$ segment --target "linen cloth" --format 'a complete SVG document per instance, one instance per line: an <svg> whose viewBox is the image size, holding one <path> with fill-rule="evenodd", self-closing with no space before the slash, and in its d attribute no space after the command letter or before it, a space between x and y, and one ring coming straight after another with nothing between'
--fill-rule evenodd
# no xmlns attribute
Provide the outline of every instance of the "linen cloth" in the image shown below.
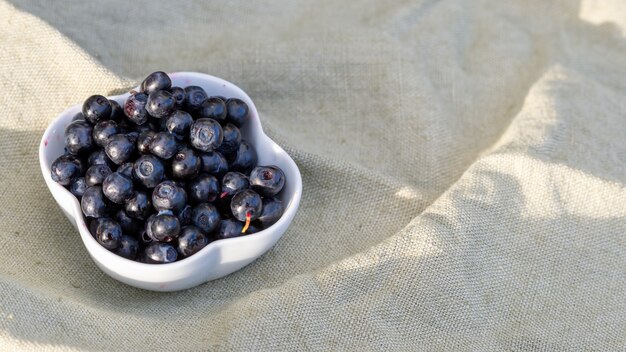
<svg viewBox="0 0 626 352"><path fill-rule="evenodd" d="M177 2L173 1L1 1L0 6L0 200L0 351L136 351L147 350L170 351L614 351L626 349L626 8L623 1L464 0L368 1ZM153 293L129 287L106 276L90 261L77 232L66 220L45 187L37 161L37 146L45 128L61 111L93 94L112 94L129 88L154 70L204 72L230 80L247 91L258 107L265 130L291 154L302 172L304 189L300 210L288 231L273 249L243 270L181 293Z"/></svg>

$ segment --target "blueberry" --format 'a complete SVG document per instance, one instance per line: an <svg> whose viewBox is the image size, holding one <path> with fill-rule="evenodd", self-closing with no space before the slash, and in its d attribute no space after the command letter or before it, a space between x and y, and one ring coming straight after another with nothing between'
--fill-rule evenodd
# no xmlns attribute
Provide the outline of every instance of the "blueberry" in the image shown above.
<svg viewBox="0 0 626 352"><path fill-rule="evenodd" d="M127 161L129 161L135 151L135 145L129 136L122 134L116 134L118 135L111 136L108 143L105 148L105 151L110 160L114 163L118 165L125 163Z"/></svg>
<svg viewBox="0 0 626 352"><path fill-rule="evenodd" d="M282 201L277 198L264 198L262 201L262 210L257 220L265 229L270 226L280 219L284 210Z"/></svg>
<svg viewBox="0 0 626 352"><path fill-rule="evenodd" d="M184 140L189 134L190 128L193 122L193 118L186 111L178 110L168 117L165 124L166 130L176 137L176 139L180 141Z"/></svg>
<svg viewBox="0 0 626 352"><path fill-rule="evenodd" d="M229 154L233 153L237 150L242 139L240 130L234 125L228 122L223 128L223 139L222 143L217 150L223 154Z"/></svg>
<svg viewBox="0 0 626 352"><path fill-rule="evenodd" d="M101 147L105 147L108 144L110 137L120 132L116 122L112 120L102 120L97 123L93 128L93 139L96 144Z"/></svg>
<svg viewBox="0 0 626 352"><path fill-rule="evenodd" d="M165 90L170 89L172 83L170 77L164 72L160 71L156 71L147 76L140 86L142 91L148 94L161 90Z"/></svg>
<svg viewBox="0 0 626 352"><path fill-rule="evenodd" d="M149 95L146 106L145 105L148 114L155 118L160 119L170 115L174 112L175 106L175 101L171 93L165 90L159 90L151 93Z"/></svg>
<svg viewBox="0 0 626 352"><path fill-rule="evenodd" d="M216 200L219 194L220 190L220 185L215 176L206 174L202 174L189 182L188 191L189 202L193 204L212 202Z"/></svg>
<svg viewBox="0 0 626 352"><path fill-rule="evenodd" d="M157 211L166 210L173 210L176 214L183 210L187 200L187 196L184 189L175 185L172 181L164 181L155 187L152 194L152 202L153 206Z"/></svg>
<svg viewBox="0 0 626 352"><path fill-rule="evenodd" d="M83 214L87 217L92 217L96 218L103 217L108 213L109 207L109 203L107 198L105 197L101 186L91 186L86 189L81 200L81 207Z"/></svg>
<svg viewBox="0 0 626 352"><path fill-rule="evenodd" d="M215 230L216 230L219 225L220 221L220 215L216 207L209 203L202 203L193 208L191 220L192 224L205 234L209 234Z"/></svg>
<svg viewBox="0 0 626 352"><path fill-rule="evenodd" d="M186 179L190 179L197 176L201 168L201 160L199 156L191 148L183 147L176 154L173 158L171 162L171 166L172 176L176 178Z"/></svg>
<svg viewBox="0 0 626 352"><path fill-rule="evenodd" d="M178 218L171 214L164 213L160 213L155 216L151 223L151 230L153 238L158 241L165 242L170 242L177 238L180 234L181 226Z"/></svg>
<svg viewBox="0 0 626 352"><path fill-rule="evenodd" d="M144 245L148 244L154 241L147 233L146 230L141 230L137 237L138 242Z"/></svg>
<svg viewBox="0 0 626 352"><path fill-rule="evenodd" d="M122 204L133 195L134 191L133 185L133 181L128 177L118 172L114 172L109 175L105 178L103 182L102 187L103 192L107 198L113 202L118 204Z"/></svg>
<svg viewBox="0 0 626 352"><path fill-rule="evenodd" d="M70 187L70 192L79 199L83 196L84 193L88 186L86 182L84 177L77 177L71 182Z"/></svg>
<svg viewBox="0 0 626 352"><path fill-rule="evenodd" d="M139 134L136 144L137 144L137 149L140 154L146 154L150 153L150 145L157 132L150 130L148 131L144 131Z"/></svg>
<svg viewBox="0 0 626 352"><path fill-rule="evenodd" d="M94 95L86 99L82 107L82 112L88 122L92 124L96 124L99 120L107 120L111 118L112 107L108 99L103 96L99 95Z"/></svg>
<svg viewBox="0 0 626 352"><path fill-rule="evenodd" d="M208 238L197 228L193 226L187 226L182 229L180 237L178 239L178 244L177 248L178 252L181 257L187 257L192 255L196 253L206 246L209 242Z"/></svg>
<svg viewBox="0 0 626 352"><path fill-rule="evenodd" d="M201 161L202 165L201 169L203 173L204 172L220 177L225 174L228 170L228 163L225 157L221 153L214 151L200 154Z"/></svg>
<svg viewBox="0 0 626 352"><path fill-rule="evenodd" d="M175 262L177 258L177 251L172 245L165 243L156 242L151 244L147 246L144 252L145 258L147 263L156 264L163 264L168 263Z"/></svg>
<svg viewBox="0 0 626 352"><path fill-rule="evenodd" d="M244 140L242 140L234 155L234 156L229 164L229 169L233 171L237 171L246 172L256 165L257 161L257 155L254 147L248 143Z"/></svg>
<svg viewBox="0 0 626 352"><path fill-rule="evenodd" d="M262 205L261 197L255 192L249 189L236 193L231 200L231 211L235 218L240 221L245 221L246 223L242 231L245 233L251 221L257 219L261 215Z"/></svg>
<svg viewBox="0 0 626 352"><path fill-rule="evenodd" d="M204 118L200 118L191 125L189 138L192 146L197 149L205 152L214 150L219 147L223 139L223 132L219 123L212 119Z"/></svg>
<svg viewBox="0 0 626 352"><path fill-rule="evenodd" d="M204 89L198 86L189 86L185 88L186 97L184 106L186 111L190 112L194 112L199 109L204 102L209 98L204 90Z"/></svg>
<svg viewBox="0 0 626 352"><path fill-rule="evenodd" d="M236 237L243 235L242 231L244 226L242 222L232 219L227 219L221 221L219 230L217 234L217 239L224 239Z"/></svg>
<svg viewBox="0 0 626 352"><path fill-rule="evenodd" d="M141 125L147 122L149 118L146 108L146 104L148 99L148 95L141 93L136 93L129 96L124 104L124 112L128 119L137 125Z"/></svg>
<svg viewBox="0 0 626 352"><path fill-rule="evenodd" d="M144 192L140 191L136 191L125 203L125 210L127 214L131 217L142 220L146 219L150 214L153 210L150 197Z"/></svg>
<svg viewBox="0 0 626 352"><path fill-rule="evenodd" d="M123 108L120 105L117 101L113 100L109 100L109 102L112 108L111 116L110 119L116 122L120 122L124 120L125 120L125 116Z"/></svg>
<svg viewBox="0 0 626 352"><path fill-rule="evenodd" d="M105 151L101 149L100 149L91 153L88 158L88 164L89 166L98 165L106 165L110 167L114 165L108 157Z"/></svg>
<svg viewBox="0 0 626 352"><path fill-rule="evenodd" d="M97 239L97 228L102 220L107 219L105 218L94 218L90 220L88 220L89 224L89 230L94 239L98 240Z"/></svg>
<svg viewBox="0 0 626 352"><path fill-rule="evenodd" d="M225 102L221 99L217 97L210 97L201 104L200 108L196 111L195 116L198 118L210 118L215 120L219 122L225 122L226 116L226 106Z"/></svg>
<svg viewBox="0 0 626 352"><path fill-rule="evenodd" d="M221 191L220 198L224 198L233 196L237 193L244 190L249 189L250 185L249 179L243 174L239 172L227 172L222 179Z"/></svg>
<svg viewBox="0 0 626 352"><path fill-rule="evenodd" d="M186 205L180 212L178 215L178 218L182 227L190 224L191 222L192 216L192 212L193 208L189 205Z"/></svg>
<svg viewBox="0 0 626 352"><path fill-rule="evenodd" d="M144 155L135 161L133 169L133 175L137 181L147 188L154 188L163 180L165 171L162 161L154 155Z"/></svg>
<svg viewBox="0 0 626 352"><path fill-rule="evenodd" d="M131 260L135 259L137 255L139 249L139 245L138 241L134 238L126 235L122 235L118 247L113 251L118 255Z"/></svg>
<svg viewBox="0 0 626 352"><path fill-rule="evenodd" d="M133 173L134 163L130 162L126 162L118 167L116 171L117 172L123 174L123 175L129 177L127 178L133 179Z"/></svg>
<svg viewBox="0 0 626 352"><path fill-rule="evenodd" d="M152 224L157 214L151 214L146 220L144 224L145 236L146 236L151 240L143 239L143 243L147 243L151 241L155 241L154 234L153 236L152 229Z"/></svg>
<svg viewBox="0 0 626 352"><path fill-rule="evenodd" d="M119 209L115 214L115 219L120 225L124 234L133 236L140 232L143 224L138 220L129 216L123 209Z"/></svg>
<svg viewBox="0 0 626 352"><path fill-rule="evenodd" d="M125 133L125 134L128 139L132 144L136 144L137 141L139 136L139 132L133 131Z"/></svg>
<svg viewBox="0 0 626 352"><path fill-rule="evenodd" d="M102 218L98 223L96 230L96 238L99 243L104 247L110 250L115 249L120 245L122 234L122 229L120 225L115 221L109 218Z"/></svg>
<svg viewBox="0 0 626 352"><path fill-rule="evenodd" d="M257 166L251 171L249 179L250 180L251 188L261 195L267 197L273 197L281 191L285 183L285 176L283 172L279 167L273 165L271 166Z"/></svg>
<svg viewBox="0 0 626 352"><path fill-rule="evenodd" d="M141 125L137 125L135 124L129 125L130 129L128 130L132 131L137 132L140 134L144 132L153 131L157 131L158 129L158 124L154 121L150 119L147 122ZM155 121L159 121L161 120L157 120Z"/></svg>
<svg viewBox="0 0 626 352"><path fill-rule="evenodd" d="M68 125L65 130L65 146L68 152L74 155L82 155L91 151L94 146L94 142L92 134L94 128L89 123L82 121L75 121Z"/></svg>
<svg viewBox="0 0 626 352"><path fill-rule="evenodd" d="M78 121L85 122L86 120L82 112L80 112L75 115L74 116L71 121L72 122Z"/></svg>
<svg viewBox="0 0 626 352"><path fill-rule="evenodd" d="M168 132L158 132L151 141L150 148L151 153L165 160L169 159L175 155L178 147L176 140L174 136Z"/></svg>
<svg viewBox="0 0 626 352"><path fill-rule="evenodd" d="M112 173L111 169L107 165L101 164L97 164L99 165L94 165L88 168L85 174L85 181L88 186L94 186L99 185L103 183L104 179Z"/></svg>
<svg viewBox="0 0 626 352"><path fill-rule="evenodd" d="M175 101L177 109L180 109L184 107L186 96L185 90L183 88L175 86L170 89L171 94Z"/></svg>
<svg viewBox="0 0 626 352"><path fill-rule="evenodd" d="M232 123L238 127L242 127L249 119L249 109L247 104L241 100L236 98L232 98L227 100L226 104L227 108L227 115L226 120Z"/></svg>
<svg viewBox="0 0 626 352"><path fill-rule="evenodd" d="M52 180L64 186L68 186L74 178L81 174L81 167L79 163L76 158L70 155L63 155L54 161L51 166L51 176Z"/></svg>

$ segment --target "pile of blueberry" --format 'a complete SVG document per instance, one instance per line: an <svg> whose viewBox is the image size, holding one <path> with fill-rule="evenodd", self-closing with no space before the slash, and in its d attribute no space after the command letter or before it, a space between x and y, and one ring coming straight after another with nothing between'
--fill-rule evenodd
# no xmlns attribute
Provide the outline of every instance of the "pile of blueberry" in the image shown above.
<svg viewBox="0 0 626 352"><path fill-rule="evenodd" d="M142 83L139 92L133 91L122 107L116 102L95 94L85 101L82 108L65 130L65 154L54 161L51 167L51 179L68 188L80 201L82 211L88 222L91 233L102 246L123 257L146 263L169 263L193 255L212 241L255 233L275 223L283 213L283 204L277 196L284 186L286 176L278 166L257 166L257 154L252 145L242 139L240 129L249 119L248 105L240 99L210 96L199 86L173 87L169 76L161 71L150 74Z"/></svg>

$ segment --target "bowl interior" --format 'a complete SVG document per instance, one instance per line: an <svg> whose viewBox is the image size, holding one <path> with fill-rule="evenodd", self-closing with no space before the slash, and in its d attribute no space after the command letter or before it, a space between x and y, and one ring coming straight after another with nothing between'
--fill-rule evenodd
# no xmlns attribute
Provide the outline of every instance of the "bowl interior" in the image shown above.
<svg viewBox="0 0 626 352"><path fill-rule="evenodd" d="M255 242L265 237L270 242L272 229L276 227L286 227L293 217L298 206L301 190L301 176L296 165L283 149L266 136L263 132L256 107L248 95L235 85L219 78L204 74L189 72L179 72L170 74L174 86L185 87L191 85L201 86L209 96L222 96L228 98L238 98L246 102L250 109L250 120L241 130L243 139L247 140L255 147L258 157L258 165L277 165L285 172L286 178L285 186L279 197L285 203L285 210L282 217L277 223L266 229L255 234ZM250 235L213 242L191 257L169 264L159 265L145 264L129 260L119 256L101 247L89 233L88 228L81 211L79 201L66 189L52 180L50 174L50 167L53 161L64 153L64 130L74 116L81 111L82 103L69 108L59 115L57 119L53 121L43 135L40 146L40 160L43 176L53 195L63 210L80 232L83 240L93 256L94 254L102 256L113 264L121 266L127 266L129 270L140 265L143 269L156 270L166 267L170 267L197 260L202 256L208 254L213 246L225 241L238 242L242 243L250 239ZM122 107L129 93L112 97L108 99L116 100Z"/></svg>

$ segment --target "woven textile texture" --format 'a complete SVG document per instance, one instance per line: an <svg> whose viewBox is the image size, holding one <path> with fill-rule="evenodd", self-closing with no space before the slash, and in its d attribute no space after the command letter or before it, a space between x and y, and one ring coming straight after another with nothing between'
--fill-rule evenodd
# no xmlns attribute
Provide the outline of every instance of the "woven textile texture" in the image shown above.
<svg viewBox="0 0 626 352"><path fill-rule="evenodd" d="M625 351L626 347L626 4L620 0L595 1L493 0L337 1L333 0L252 2L246 1L68 1L0 0L0 199L0 351L142 351ZM304 189L300 209L288 231L273 249L249 266L227 277L179 293L154 293L129 287L108 277L92 263L78 235L50 196L40 173L36 149L44 129L61 111L93 94L112 94L129 88L153 70L205 72L235 82L255 100L266 132L290 153L302 171Z"/></svg>

